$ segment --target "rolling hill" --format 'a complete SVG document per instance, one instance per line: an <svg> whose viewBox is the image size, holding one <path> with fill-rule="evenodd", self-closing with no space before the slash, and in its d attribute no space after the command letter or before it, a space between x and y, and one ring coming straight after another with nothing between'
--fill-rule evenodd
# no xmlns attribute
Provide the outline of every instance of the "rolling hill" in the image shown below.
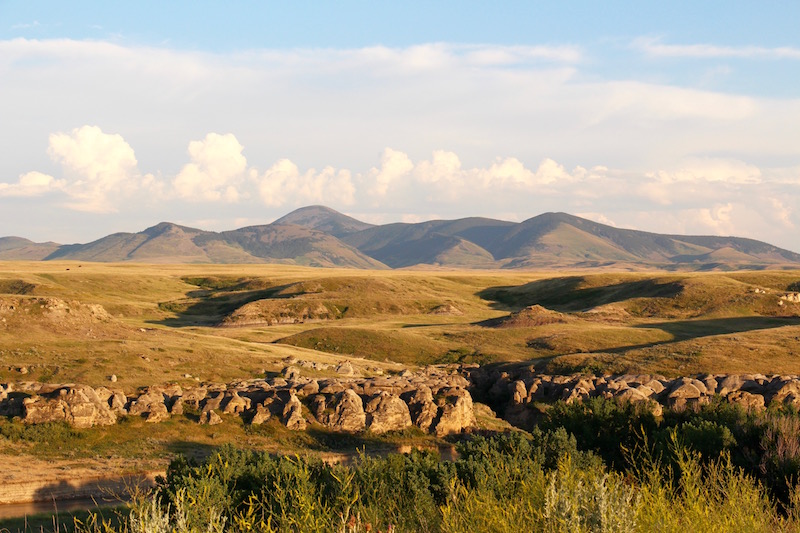
<svg viewBox="0 0 800 533"><path fill-rule="evenodd" d="M2 237L0 240L0 260L32 260L36 261L44 259L59 249L60 245L52 242L42 243L36 243L27 239L16 237Z"/></svg>
<svg viewBox="0 0 800 533"><path fill-rule="evenodd" d="M0 260L52 260L56 259L109 262L132 261L158 263L280 263L327 267L345 267L371 269L417 267L534 269L589 268L603 267L632 270L645 268L669 270L752 270L800 267L800 255L760 241L736 237L667 235L617 228L563 213L545 213L519 223L475 217L452 220L436 220L419 223L368 224L323 206L309 206L292 212L273 223L217 233L164 222L138 233L116 233L87 244L59 245L52 243L39 244L16 237L0 238Z"/></svg>
<svg viewBox="0 0 800 533"><path fill-rule="evenodd" d="M164 222L138 233L116 233L86 244L80 244L60 246L42 259L108 262L191 263L281 263L325 267L346 267L372 269L381 269L387 267L326 233L300 226L275 224L242 228L237 230L219 233L201 230Z"/></svg>

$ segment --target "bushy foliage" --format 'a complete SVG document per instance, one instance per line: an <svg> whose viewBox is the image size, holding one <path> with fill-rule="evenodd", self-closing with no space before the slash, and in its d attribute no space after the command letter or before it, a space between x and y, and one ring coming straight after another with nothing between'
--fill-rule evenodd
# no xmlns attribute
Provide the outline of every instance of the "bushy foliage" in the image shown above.
<svg viewBox="0 0 800 533"><path fill-rule="evenodd" d="M640 446L637 466L624 472L609 470L595 453L578 451L578 440L563 428L474 438L460 444L458 460L442 462L435 453L422 451L379 458L362 456L349 466L326 464L318 460L273 455L224 447L200 465L183 459L174 460L155 495L137 501L120 527L90 521L78 531L174 532L255 531L339 532L350 533L371 531L460 532L542 531L557 532L678 531L689 524L701 531L796 531L800 514L800 492L794 490L783 514L777 509L760 483L734 464L728 452L711 459L681 443L685 436L706 434L719 436L716 445L724 448L730 437L718 421L689 421L682 436L676 431L669 433L666 452L659 456Z"/></svg>
<svg viewBox="0 0 800 533"><path fill-rule="evenodd" d="M761 412L748 412L738 406L717 398L706 405L679 410L666 410L658 420L645 406L593 397L582 403L567 404L562 402L552 406L540 427L552 431L563 428L575 437L577 449L593 452L601 456L606 464L619 471L636 467L643 451L675 469L677 460L673 451L675 441L698 454L698 460L709 463L725 457L734 465L763 484L768 494L786 506L789 502L793 488L800 478L800 415L794 408L784 407Z"/></svg>

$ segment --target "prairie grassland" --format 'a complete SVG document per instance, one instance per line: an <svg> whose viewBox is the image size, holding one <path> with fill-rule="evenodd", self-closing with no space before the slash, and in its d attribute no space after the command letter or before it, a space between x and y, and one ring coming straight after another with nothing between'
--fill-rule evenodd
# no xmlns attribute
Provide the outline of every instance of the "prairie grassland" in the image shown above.
<svg viewBox="0 0 800 533"><path fill-rule="evenodd" d="M783 271L688 274L413 270L377 271L308 268L282 265L163 265L50 262L1 262L0 267L0 380L30 380L103 384L116 374L119 386L130 391L153 383L232 380L277 371L291 358L332 363L345 359L363 359L363 369L395 371L406 365L453 362L531 361L550 372L657 372L670 375L705 372L800 373L800 304L780 299L800 286L800 273ZM560 313L558 321L510 321L505 328L490 323L528 306L541 306L540 312Z"/></svg>

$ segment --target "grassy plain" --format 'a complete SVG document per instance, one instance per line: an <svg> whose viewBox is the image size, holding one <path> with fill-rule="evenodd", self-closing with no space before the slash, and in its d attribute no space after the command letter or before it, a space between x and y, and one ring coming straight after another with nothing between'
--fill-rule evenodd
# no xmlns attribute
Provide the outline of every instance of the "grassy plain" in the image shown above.
<svg viewBox="0 0 800 533"><path fill-rule="evenodd" d="M800 373L800 304L780 298L799 289L800 273L787 271L690 273L584 273L499 271L449 271L318 269L281 265L162 265L55 262L0 262L0 381L30 380L108 385L112 373L127 392L155 383L233 380L280 370L288 358L331 363L351 358L364 372L396 371L405 365L454 362L531 361L550 372L656 372L672 375L703 372ZM513 315L528 306L542 306L531 313L558 315L555 321Z"/></svg>
<svg viewBox="0 0 800 533"><path fill-rule="evenodd" d="M278 372L292 360L332 364L349 359L362 375L397 372L420 364L469 362L525 362L548 372L655 372L670 375L735 372L800 374L800 303L781 298L800 291L800 271L680 273L648 272L582 272L318 269L283 265L164 265L57 262L0 262L0 382L30 381L103 385L132 392L143 386L167 383L191 384L250 378ZM293 433L274 420L260 427L248 427L236 416L223 415L224 423L213 427L197 425L195 412L156 425L129 417L114 426L79 431L62 425L30 426L0 418L1 460L15 462L21 455L59 464L114 471L121 462L138 471L164 467L177 453L204 456L224 444L281 453L309 452L338 461L359 448L381 453L411 447L435 448L447 444L414 430L389 436L339 435L320 430ZM508 428L486 414L478 415L483 427ZM333 376L335 371L305 368L304 375ZM19 475L36 476L30 467Z"/></svg>

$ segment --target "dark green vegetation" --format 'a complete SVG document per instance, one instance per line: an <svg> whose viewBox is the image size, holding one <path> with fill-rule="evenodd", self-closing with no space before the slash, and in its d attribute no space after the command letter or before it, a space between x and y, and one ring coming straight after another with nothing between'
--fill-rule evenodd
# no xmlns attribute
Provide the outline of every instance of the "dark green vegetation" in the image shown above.
<svg viewBox="0 0 800 533"><path fill-rule="evenodd" d="M0 260L70 260L110 262L129 261L163 263L278 263L329 267L333 266L372 269L408 267L418 265L470 268L550 269L600 267L623 269L655 268L687 271L730 270L799 267L800 255L762 242L744 238L665 235L615 228L563 213L546 213L518 223L475 217L456 220L437 220L413 224L398 223L376 226L362 222L323 206L313 206L297 210L268 225L254 226L218 233L180 226L164 222L138 233L117 233L87 244L66 245L40 244L16 237L0 238Z"/></svg>
<svg viewBox="0 0 800 533"><path fill-rule="evenodd" d="M727 405L712 404L693 411L665 412L663 418L613 401L595 400L582 405L557 404L546 412L541 425L528 434L516 432L466 438L457 445L459 456L455 461L441 461L435 453L418 451L379 458L362 456L349 466L327 464L318 460L222 447L201 463L181 458L173 461L154 495L138 500L119 530L138 531L417 531L681 531L690 525L694 531L795 531L798 526L800 497L796 483L800 465L800 416L792 410L755 415ZM101 531L99 523L82 531Z"/></svg>

